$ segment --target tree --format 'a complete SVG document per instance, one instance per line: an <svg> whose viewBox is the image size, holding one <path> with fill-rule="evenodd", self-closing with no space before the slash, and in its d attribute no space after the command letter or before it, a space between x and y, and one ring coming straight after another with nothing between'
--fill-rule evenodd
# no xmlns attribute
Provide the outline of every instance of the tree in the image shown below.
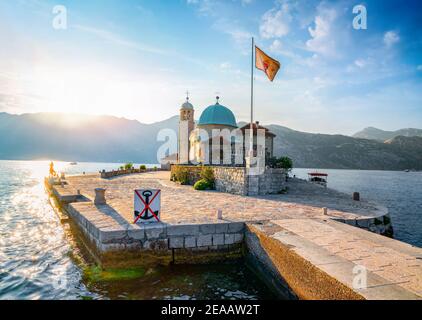
<svg viewBox="0 0 422 320"><path fill-rule="evenodd" d="M293 162L291 158L287 157L281 157L280 160L280 167L288 171L289 173L292 170L293 166Z"/></svg>
<svg viewBox="0 0 422 320"><path fill-rule="evenodd" d="M268 166L272 168L279 168L284 169L288 172L290 172L292 170L293 166L293 162L291 158L284 156L286 157L279 157L281 158L274 157L269 159L268 162Z"/></svg>

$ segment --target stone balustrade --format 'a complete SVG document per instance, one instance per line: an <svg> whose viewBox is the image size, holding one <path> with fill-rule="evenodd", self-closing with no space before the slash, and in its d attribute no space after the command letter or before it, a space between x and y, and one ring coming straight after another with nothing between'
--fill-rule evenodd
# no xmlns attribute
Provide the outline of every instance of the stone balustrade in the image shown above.
<svg viewBox="0 0 422 320"><path fill-rule="evenodd" d="M151 172L157 171L161 171L164 169L158 168L148 168L144 170L138 169L130 169L106 171L104 170L100 171L101 177L101 178L106 179L108 179L114 177L125 175L138 173Z"/></svg>

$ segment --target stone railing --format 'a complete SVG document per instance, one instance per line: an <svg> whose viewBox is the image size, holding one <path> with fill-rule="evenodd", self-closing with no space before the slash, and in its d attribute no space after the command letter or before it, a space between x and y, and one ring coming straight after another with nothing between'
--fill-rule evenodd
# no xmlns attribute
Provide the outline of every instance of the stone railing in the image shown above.
<svg viewBox="0 0 422 320"><path fill-rule="evenodd" d="M106 179L119 176L131 174L140 173L157 171L161 171L163 169L157 168L148 168L144 170L138 169L130 169L118 170L106 171L104 170L100 171L101 177L101 178Z"/></svg>

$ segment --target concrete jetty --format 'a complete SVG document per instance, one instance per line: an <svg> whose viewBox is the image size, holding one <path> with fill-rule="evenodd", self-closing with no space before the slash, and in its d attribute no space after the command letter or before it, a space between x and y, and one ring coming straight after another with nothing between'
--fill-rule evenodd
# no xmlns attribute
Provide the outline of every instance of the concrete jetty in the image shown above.
<svg viewBox="0 0 422 320"><path fill-rule="evenodd" d="M251 197L208 191L196 191L190 186L182 186L169 181L169 173L160 171L135 174L104 179L98 174L67 177L66 184L57 184L46 178L46 186L78 228L92 250L104 264L153 263L204 263L214 260L226 260L232 258L245 257L281 292L293 298L311 299L422 299L422 249L383 236L392 234L392 224L386 208L369 201L354 201L351 196L293 179L288 184L289 190L288 194ZM133 191L142 188L162 189L161 223L142 225L133 225ZM106 205L94 205L95 188L106 188ZM356 279L364 270L367 280L364 287L355 285ZM218 211L222 212L222 219L218 219Z"/></svg>

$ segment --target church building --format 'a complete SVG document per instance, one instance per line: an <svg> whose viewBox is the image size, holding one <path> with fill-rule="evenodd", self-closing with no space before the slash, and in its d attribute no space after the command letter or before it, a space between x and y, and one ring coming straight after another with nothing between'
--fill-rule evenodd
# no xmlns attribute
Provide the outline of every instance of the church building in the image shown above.
<svg viewBox="0 0 422 320"><path fill-rule="evenodd" d="M217 96L215 104L208 106L202 113L197 124L194 119L195 111L187 96L186 102L182 104L180 111L178 145L178 153L176 157L178 164L188 164L195 163L230 166L245 166L245 156L249 140L249 135L250 123L239 128L234 114L229 108L219 103L220 98ZM253 124L254 140L254 155L265 153L266 159L273 157L273 140L276 136L266 128L261 125L257 122ZM265 130L265 150L260 150L257 146L257 129L261 129Z"/></svg>

